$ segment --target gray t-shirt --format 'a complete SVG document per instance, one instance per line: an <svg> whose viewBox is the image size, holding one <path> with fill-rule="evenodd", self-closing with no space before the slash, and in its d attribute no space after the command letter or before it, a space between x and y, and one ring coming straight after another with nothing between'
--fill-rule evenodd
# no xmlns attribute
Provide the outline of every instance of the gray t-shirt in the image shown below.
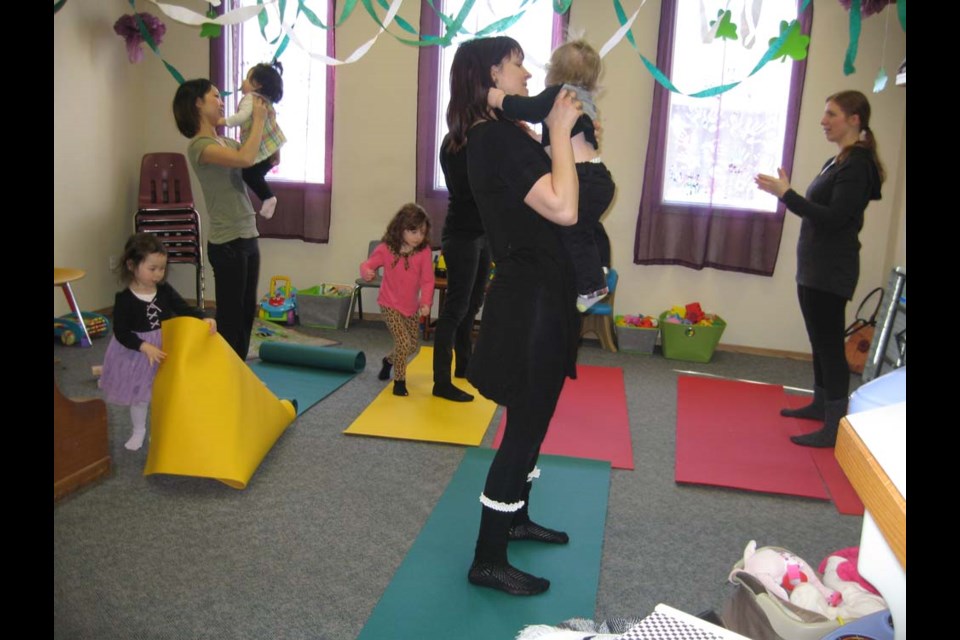
<svg viewBox="0 0 960 640"><path fill-rule="evenodd" d="M259 236L256 225L255 212L247 194L240 169L200 162L200 155L208 145L222 144L234 149L239 149L239 143L231 139L199 137L192 140L188 148L188 157L201 185L210 220L210 228L207 234L208 241L214 244L223 244L239 238L255 238Z"/></svg>

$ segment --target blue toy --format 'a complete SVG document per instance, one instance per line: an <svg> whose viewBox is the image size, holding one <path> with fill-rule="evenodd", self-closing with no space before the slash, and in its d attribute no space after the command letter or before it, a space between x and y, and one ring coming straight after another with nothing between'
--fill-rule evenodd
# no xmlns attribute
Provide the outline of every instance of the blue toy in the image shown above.
<svg viewBox="0 0 960 640"><path fill-rule="evenodd" d="M290 278L286 276L272 276L268 293L264 295L260 303L259 317L264 320L283 323L289 326L293 326L298 322L297 305L297 290L292 286Z"/></svg>

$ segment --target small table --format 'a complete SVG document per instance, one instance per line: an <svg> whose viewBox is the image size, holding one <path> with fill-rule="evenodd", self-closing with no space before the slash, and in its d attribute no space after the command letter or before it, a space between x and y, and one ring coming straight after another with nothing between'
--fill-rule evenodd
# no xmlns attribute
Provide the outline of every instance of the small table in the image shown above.
<svg viewBox="0 0 960 640"><path fill-rule="evenodd" d="M67 300L68 304L78 320L78 324L81 328L83 334L80 337L80 346L85 347L92 347L92 342L83 319L82 314L74 296L70 283L85 277L85 271L73 268L60 268L54 267L54 286L61 287Z"/></svg>

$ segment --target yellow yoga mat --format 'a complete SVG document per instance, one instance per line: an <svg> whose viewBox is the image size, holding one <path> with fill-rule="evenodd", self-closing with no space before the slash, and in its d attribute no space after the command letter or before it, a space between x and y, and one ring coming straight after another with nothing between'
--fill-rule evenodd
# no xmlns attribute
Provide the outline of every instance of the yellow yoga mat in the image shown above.
<svg viewBox="0 0 960 640"><path fill-rule="evenodd" d="M410 396L394 396L392 380L384 382L385 388L353 423L345 430L346 434L459 444L476 446L480 444L497 407L495 403L481 396L466 380L455 378L454 385L475 396L473 402L459 403L432 396L433 380L433 348L423 347L407 368L407 385Z"/></svg>
<svg viewBox="0 0 960 640"><path fill-rule="evenodd" d="M236 489L244 489L263 459L286 428L296 418L296 411L290 401L278 399L238 356L220 334L210 335L206 322L187 316L162 322L162 344L167 356L161 365L154 381L151 409L151 439L144 475L160 473L214 478Z"/></svg>

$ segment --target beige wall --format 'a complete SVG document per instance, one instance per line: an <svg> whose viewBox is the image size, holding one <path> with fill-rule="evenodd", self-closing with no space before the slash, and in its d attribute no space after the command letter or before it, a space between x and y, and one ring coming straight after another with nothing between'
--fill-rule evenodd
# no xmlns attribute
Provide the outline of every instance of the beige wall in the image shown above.
<svg viewBox="0 0 960 640"><path fill-rule="evenodd" d="M116 286L107 269L108 256L119 252L129 231L135 206L140 157L147 151L184 151L185 141L176 130L169 109L176 84L151 52L139 66L127 63L122 42L111 30L116 17L130 10L128 3L73 0L55 18L55 101L70 108L70 114L55 112L55 201L54 264L84 268L89 275L75 287L84 309L111 305ZM352 281L370 239L378 237L391 214L403 203L414 198L417 73L417 50L384 35L364 59L337 70L333 165L333 217L330 244L263 239L262 290L272 274L289 275L297 286ZM618 194L605 221L613 242L614 266L622 273L616 311L655 313L674 305L696 300L729 321L723 343L802 352L809 351L794 295L795 247L800 221L788 213L777 268L772 278L669 266L641 266L632 264L633 239L642 184L653 82L634 51L624 42L607 56L604 84L609 88L599 101L605 125L604 157L618 184ZM802 192L833 149L824 139L818 124L824 96L841 89L856 88L871 96L873 124L890 177L884 189L884 200L871 204L861 239L863 244L861 284L855 301L873 286L885 285L891 265L906 263L905 224L905 89L892 86L880 94L871 94L872 80L879 66L884 32L884 17L865 20L855 76L843 77L842 62L847 42L846 15L838 3L817 3L793 182ZM168 29L162 52L187 78L208 75L208 42L197 37L196 31L166 19ZM575 1L570 24L598 46L619 26L611 10L579 0ZM376 32L372 22L359 10L337 33L337 57L344 58ZM655 60L660 3L650 0L642 9L634 31L644 55ZM894 21L890 24L884 64L891 76L905 54L905 36ZM187 266L174 266L170 280L184 295L193 296L192 270ZM407 2L400 15L417 25L418 3ZM54 314L66 311L61 295L55 291ZM213 298L213 278L207 269L207 296ZM375 308L375 293L368 291L367 308Z"/></svg>

